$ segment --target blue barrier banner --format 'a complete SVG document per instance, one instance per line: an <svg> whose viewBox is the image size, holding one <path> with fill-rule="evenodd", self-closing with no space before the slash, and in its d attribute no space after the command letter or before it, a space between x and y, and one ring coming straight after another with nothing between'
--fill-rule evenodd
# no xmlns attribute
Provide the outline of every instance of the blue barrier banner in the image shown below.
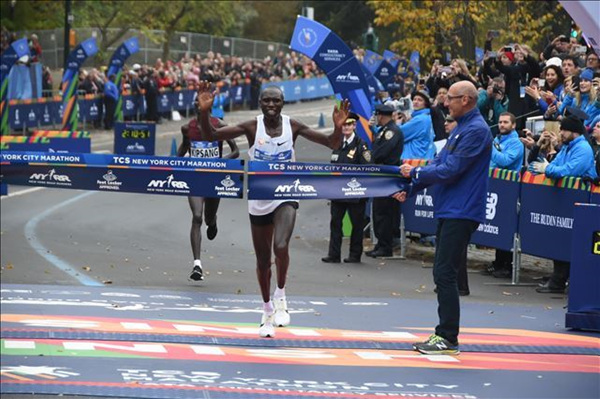
<svg viewBox="0 0 600 399"><path fill-rule="evenodd" d="M383 58L377 70L373 74L374 77L379 80L385 88L389 83L393 83L396 73L396 71L391 64L384 59Z"/></svg>
<svg viewBox="0 0 600 399"><path fill-rule="evenodd" d="M420 55L419 51L413 51L411 54L409 68L413 70L415 74L419 74L420 72Z"/></svg>
<svg viewBox="0 0 600 399"><path fill-rule="evenodd" d="M44 137L8 136L1 136L0 141L0 148L3 152L7 150L14 151L45 152L54 152L59 153L66 152L87 153L91 152L91 138L58 138Z"/></svg>
<svg viewBox="0 0 600 399"><path fill-rule="evenodd" d="M436 233L437 224L437 220L434 216L434 197L435 187L431 188L425 189L414 196L410 197L401 205L401 209L404 220L405 231L432 235Z"/></svg>
<svg viewBox="0 0 600 399"><path fill-rule="evenodd" d="M518 222L517 203L519 198L520 184L520 176L518 172L504 169L490 169L490 178L488 182L488 186L486 210L486 219L485 223L481 224L472 236L471 242L477 244L504 250L509 252L513 247L513 239L518 227Z"/></svg>
<svg viewBox="0 0 600 399"><path fill-rule="evenodd" d="M80 99L78 102L78 120L83 121L94 121L99 120L102 112L103 106L103 98L100 96L96 96L98 97Z"/></svg>
<svg viewBox="0 0 600 399"><path fill-rule="evenodd" d="M600 205L600 185L593 185L591 191L590 200L589 202L591 203Z"/></svg>
<svg viewBox="0 0 600 399"><path fill-rule="evenodd" d="M136 156L131 155L123 156L108 154L81 154L73 153L67 154L2 151L0 155L2 183L7 184L102 191L125 192L170 195L186 195L220 198L241 198L243 194L243 161L238 160L160 157Z"/></svg>
<svg viewBox="0 0 600 399"><path fill-rule="evenodd" d="M122 122L116 122L114 129L114 154L121 154L154 155L155 151L156 123L148 122L126 123Z"/></svg>
<svg viewBox="0 0 600 399"><path fill-rule="evenodd" d="M328 164L285 162L250 161L248 172L248 199L357 199L373 197L387 197L405 188L406 182L399 177L399 168L394 166L376 165Z"/></svg>
<svg viewBox="0 0 600 399"><path fill-rule="evenodd" d="M164 91L166 92L161 92L159 93L158 102L158 109L159 113L165 113L170 112L173 105L173 92L169 91Z"/></svg>
<svg viewBox="0 0 600 399"><path fill-rule="evenodd" d="M555 260L570 261L571 257L571 243L573 224L573 212L575 203L585 203L589 201L590 195L590 185L585 183L579 178L566 177L557 181L547 178L543 175L534 175L529 172L525 172L522 179L521 206L519 225L522 252L533 255Z"/></svg>
<svg viewBox="0 0 600 399"><path fill-rule="evenodd" d="M513 239L518 227L517 203L519 196L519 176L518 172L501 169L490 169L490 176L488 187L486 210L486 222L480 225L473 235L471 242L482 245L505 250L511 250L513 246ZM424 234L435 234L437 226L437 220L434 215L434 208L436 187L432 186L407 199L402 205L405 229L412 232Z"/></svg>
<svg viewBox="0 0 600 399"><path fill-rule="evenodd" d="M574 220L572 246L570 282L568 308L569 312L587 312L594 311L600 316L600 205L592 204L575 204L573 214Z"/></svg>
<svg viewBox="0 0 600 399"><path fill-rule="evenodd" d="M137 114L144 115L146 112L145 102L143 96L138 94L139 95L123 95L123 116L130 117L136 116Z"/></svg>

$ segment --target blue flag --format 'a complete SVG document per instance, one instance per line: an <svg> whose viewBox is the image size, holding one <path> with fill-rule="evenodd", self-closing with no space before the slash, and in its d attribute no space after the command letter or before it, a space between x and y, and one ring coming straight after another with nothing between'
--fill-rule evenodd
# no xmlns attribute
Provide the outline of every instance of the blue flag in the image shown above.
<svg viewBox="0 0 600 399"><path fill-rule="evenodd" d="M333 91L342 97L350 101L352 110L361 117L357 127L357 133L370 147L373 135L368 125L368 121L371 116L372 110L368 85L361 65L347 45L333 32L325 26L305 17L298 16L290 44L291 49L310 57L325 72L331 84Z"/></svg>
<svg viewBox="0 0 600 399"><path fill-rule="evenodd" d="M410 60L410 66L416 75L420 73L420 54L418 51L414 51L411 53Z"/></svg>
<svg viewBox="0 0 600 399"><path fill-rule="evenodd" d="M481 64L483 61L484 55L484 51L483 49L479 47L475 47L475 56L476 64Z"/></svg>

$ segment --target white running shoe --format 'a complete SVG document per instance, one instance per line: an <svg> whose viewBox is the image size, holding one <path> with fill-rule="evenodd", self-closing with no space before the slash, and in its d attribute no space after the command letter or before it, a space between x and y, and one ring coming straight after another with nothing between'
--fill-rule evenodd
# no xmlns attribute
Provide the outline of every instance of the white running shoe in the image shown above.
<svg viewBox="0 0 600 399"><path fill-rule="evenodd" d="M290 317L289 313L287 309L287 303L285 297L281 297L279 298L273 298L273 302L275 310L274 315L274 322L275 326L280 327L284 327L290 325Z"/></svg>
<svg viewBox="0 0 600 399"><path fill-rule="evenodd" d="M268 337L273 338L275 335L275 329L273 323L274 313L270 313L270 314L263 312L261 323L259 330L259 336L263 338L267 338Z"/></svg>

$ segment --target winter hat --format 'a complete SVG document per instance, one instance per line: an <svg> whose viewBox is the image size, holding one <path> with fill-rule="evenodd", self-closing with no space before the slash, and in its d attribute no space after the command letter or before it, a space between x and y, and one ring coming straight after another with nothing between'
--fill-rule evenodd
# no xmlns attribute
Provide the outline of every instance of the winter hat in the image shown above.
<svg viewBox="0 0 600 399"><path fill-rule="evenodd" d="M508 52L504 52L504 56L505 54L509 60L512 62L514 62L515 57L513 52L507 51Z"/></svg>
<svg viewBox="0 0 600 399"><path fill-rule="evenodd" d="M431 100L427 93L424 91L416 91L412 94L412 98L413 100L415 96L419 96L423 98L425 101L426 108L430 108L431 106Z"/></svg>
<svg viewBox="0 0 600 399"><path fill-rule="evenodd" d="M583 122L580 119L573 115L571 115L564 118L563 119L560 124L560 129L563 130L572 132L577 133L583 136L586 132Z"/></svg>
<svg viewBox="0 0 600 399"><path fill-rule="evenodd" d="M584 80L591 81L593 80L593 70L590 68L586 68L580 73L579 77Z"/></svg>

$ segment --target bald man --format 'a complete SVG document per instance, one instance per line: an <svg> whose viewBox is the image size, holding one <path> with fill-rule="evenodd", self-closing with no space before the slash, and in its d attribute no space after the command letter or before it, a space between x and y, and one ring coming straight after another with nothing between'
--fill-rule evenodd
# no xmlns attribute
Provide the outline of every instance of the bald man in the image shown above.
<svg viewBox="0 0 600 399"><path fill-rule="evenodd" d="M328 147L332 149L340 147L343 139L342 128L348 117L350 104L347 99L335 107L333 113L334 131L328 135L315 131L304 124L281 113L284 103L284 94L276 85L265 88L259 96L259 103L263 114L234 126L226 126L216 129L210 123L209 117L215 94L210 92L210 83L201 82L198 94L201 123L204 140L231 140L244 135L250 147L248 151L250 160L280 162L295 161L294 143L299 136L311 141ZM294 200L248 200L252 239L256 255L257 275L263 301L263 313L259 330L260 337L275 337L275 327L283 327L289 325L290 321L285 292L286 277L289 265L289 243L294 227L298 202ZM274 255L277 274L277 285L271 302L270 286L271 282L271 261L272 251Z"/></svg>
<svg viewBox="0 0 600 399"><path fill-rule="evenodd" d="M450 115L457 123L456 128L452 131L445 147L429 165L416 168L404 163L400 169L402 176L412 180L413 186L410 193L400 192L393 196L402 203L409 194L413 194L430 185L436 185L436 200L434 206L434 213L438 221L436 236L437 241L433 272L434 282L437 288L439 322L434 333L425 342L415 343L412 348L424 354L448 354L455 355L459 353L458 339L460 318L460 307L457 281L460 263L466 262L467 248L472 234L485 219L487 195L488 173L492 149L492 133L477 107L478 91L471 82L463 81L453 84L449 89L445 103Z"/></svg>

